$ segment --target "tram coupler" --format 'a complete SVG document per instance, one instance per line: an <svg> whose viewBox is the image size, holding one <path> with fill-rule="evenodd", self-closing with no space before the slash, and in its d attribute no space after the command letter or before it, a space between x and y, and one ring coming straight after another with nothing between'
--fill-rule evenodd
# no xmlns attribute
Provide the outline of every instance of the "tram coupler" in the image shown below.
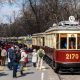
<svg viewBox="0 0 80 80"><path fill-rule="evenodd" d="M72 68L69 69L71 70L69 71L74 72L74 69Z"/></svg>

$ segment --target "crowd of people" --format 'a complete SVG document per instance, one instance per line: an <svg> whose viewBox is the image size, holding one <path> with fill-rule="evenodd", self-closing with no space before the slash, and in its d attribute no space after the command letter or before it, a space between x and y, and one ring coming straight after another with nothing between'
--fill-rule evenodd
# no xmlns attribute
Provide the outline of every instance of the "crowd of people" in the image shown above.
<svg viewBox="0 0 80 80"><path fill-rule="evenodd" d="M22 76L24 75L23 72L23 68L26 67L26 63L28 62L28 55L24 47L22 47L18 45L12 45L6 50L5 46L2 46L0 47L1 53L2 64L0 65L5 66L6 61L6 59L8 63L7 66L9 69L10 70L14 71L13 72L13 78L16 78L17 76L17 70L19 66L19 70ZM40 69L41 70L43 66L43 58L45 54L44 50L40 48L39 50L33 49L32 54L32 59L33 67L36 67L36 69Z"/></svg>
<svg viewBox="0 0 80 80"><path fill-rule="evenodd" d="M0 46L1 56L0 55L1 62L1 66L5 66L6 60L8 62L7 67L8 65L9 70L13 70L13 78L17 77L17 70L19 65L20 67L20 72L22 76L23 74L23 67L26 66L26 60L28 57L27 53L26 52L25 47L21 46L22 45L18 46L20 45L14 45L14 44L10 46L8 47L10 48L6 49L6 46L2 45Z"/></svg>

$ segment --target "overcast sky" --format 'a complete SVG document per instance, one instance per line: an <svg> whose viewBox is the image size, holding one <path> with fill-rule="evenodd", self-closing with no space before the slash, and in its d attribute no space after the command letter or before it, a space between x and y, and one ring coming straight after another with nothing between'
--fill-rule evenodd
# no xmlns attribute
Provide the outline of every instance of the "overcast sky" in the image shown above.
<svg viewBox="0 0 80 80"><path fill-rule="evenodd" d="M19 17L20 16L21 6L21 5L24 0L13 0L16 1L15 3L11 4L7 2L6 2L2 4L0 2L0 23L9 23L9 19L11 16L12 21L14 21L13 17L14 13L15 10L16 15L14 16ZM80 3L80 0L76 0L78 1L78 5L76 6L80 5L79 1ZM3 0L5 1L7 0ZM62 0L64 1L66 0ZM79 8L80 8L80 7L79 6Z"/></svg>
<svg viewBox="0 0 80 80"><path fill-rule="evenodd" d="M15 16L17 16L15 17L20 16L20 12L21 6L20 5L22 0L15 0L19 2L16 2L19 4L12 3L14 4L7 3L7 2L3 4L0 4L0 23L9 23L9 18L11 17L13 22L14 18L13 20L14 10L16 14Z"/></svg>

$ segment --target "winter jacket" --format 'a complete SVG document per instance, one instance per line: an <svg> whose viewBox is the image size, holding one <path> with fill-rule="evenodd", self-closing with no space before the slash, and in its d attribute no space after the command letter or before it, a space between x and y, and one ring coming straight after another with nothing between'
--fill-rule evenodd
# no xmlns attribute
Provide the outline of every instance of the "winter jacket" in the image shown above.
<svg viewBox="0 0 80 80"><path fill-rule="evenodd" d="M37 56L38 58L37 52L32 52L32 62L37 62Z"/></svg>
<svg viewBox="0 0 80 80"><path fill-rule="evenodd" d="M21 51L21 57L20 61L24 61L25 63L25 60L27 57L28 56L25 51Z"/></svg>
<svg viewBox="0 0 80 80"><path fill-rule="evenodd" d="M4 49L2 49L1 54L1 56L7 56L7 51Z"/></svg>

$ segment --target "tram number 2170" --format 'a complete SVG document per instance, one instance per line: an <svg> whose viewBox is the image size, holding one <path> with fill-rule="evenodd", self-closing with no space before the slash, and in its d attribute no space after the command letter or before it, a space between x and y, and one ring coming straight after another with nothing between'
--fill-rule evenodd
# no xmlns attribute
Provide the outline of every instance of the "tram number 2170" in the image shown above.
<svg viewBox="0 0 80 80"><path fill-rule="evenodd" d="M76 60L74 59L78 60L79 58L79 54L71 53L73 54L66 54L66 59L71 60Z"/></svg>

